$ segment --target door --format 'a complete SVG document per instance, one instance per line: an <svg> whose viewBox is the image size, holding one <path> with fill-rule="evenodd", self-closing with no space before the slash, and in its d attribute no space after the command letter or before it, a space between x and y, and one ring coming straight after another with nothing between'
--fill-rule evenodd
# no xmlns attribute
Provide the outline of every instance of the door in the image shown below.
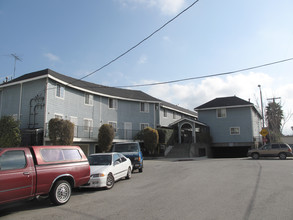
<svg viewBox="0 0 293 220"><path fill-rule="evenodd" d="M130 122L125 122L124 125L124 138L127 140L132 140L132 123Z"/></svg>
<svg viewBox="0 0 293 220"><path fill-rule="evenodd" d="M122 165L120 156L116 153L114 154L113 155L113 172L115 180L115 181L123 177L123 163Z"/></svg>
<svg viewBox="0 0 293 220"><path fill-rule="evenodd" d="M29 149L24 150L6 150L1 154L0 159L0 203L2 203L16 200L30 197L33 193L33 182L35 175L34 167L32 163L32 158L26 158L25 150L29 151Z"/></svg>

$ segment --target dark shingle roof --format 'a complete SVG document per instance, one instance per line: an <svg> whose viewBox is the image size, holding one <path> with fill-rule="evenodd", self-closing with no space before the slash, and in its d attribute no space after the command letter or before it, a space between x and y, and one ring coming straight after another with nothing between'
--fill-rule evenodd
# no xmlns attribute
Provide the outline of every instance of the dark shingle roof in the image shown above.
<svg viewBox="0 0 293 220"><path fill-rule="evenodd" d="M208 109L223 107L248 106L253 106L253 104L249 102L239 98L235 96L230 96L232 97L227 97L217 98L210 101L206 103L195 108L195 110Z"/></svg>
<svg viewBox="0 0 293 220"><path fill-rule="evenodd" d="M87 90L96 93L107 96L120 98L124 99L135 100L139 100L147 102L151 102L160 103L165 106L182 112L196 116L196 112L191 111L164 101L158 99L138 90L122 89L121 88L109 87L89 82L77 79L61 74L49 69L42 70L26 74L7 82L0 85L7 85L18 82L31 79L38 77L53 77L65 83L65 85L72 86Z"/></svg>
<svg viewBox="0 0 293 220"><path fill-rule="evenodd" d="M66 84L65 85L78 87L95 93L98 93L113 97L135 100L149 101L154 102L159 102L159 100L141 91L137 90L121 89L122 88L109 87L81 80L76 79L56 72L49 69L44 69L46 70L43 70L26 74L12 80L6 83L3 84L7 85L13 83L19 82L20 81L32 79L38 77L45 76L43 77L49 76L53 77L64 82Z"/></svg>

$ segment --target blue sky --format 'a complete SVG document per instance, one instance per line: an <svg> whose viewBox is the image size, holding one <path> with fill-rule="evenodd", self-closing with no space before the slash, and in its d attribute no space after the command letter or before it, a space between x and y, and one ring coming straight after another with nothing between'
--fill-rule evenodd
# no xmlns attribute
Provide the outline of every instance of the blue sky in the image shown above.
<svg viewBox="0 0 293 220"><path fill-rule="evenodd" d="M285 59L293 57L293 0L287 0L248 0L244 1L226 0L220 1L200 0L194 6L138 47L107 67L84 80L110 86L127 86L146 83L160 82L232 71ZM96 70L132 47L188 6L192 4L194 0L88 0L84 1L70 0L52 0L48 1L30 0L0 0L0 80L13 76L14 60L10 54L15 54L21 58L23 62L17 61L15 76L48 68L65 75L80 78ZM293 60L285 63L230 75L156 86L140 87L132 88L144 91L151 95L192 110L194 108L214 98L235 95L260 106L259 83L262 89L265 106L268 98L280 96L286 118L293 112ZM284 133L292 135L293 118L285 123Z"/></svg>

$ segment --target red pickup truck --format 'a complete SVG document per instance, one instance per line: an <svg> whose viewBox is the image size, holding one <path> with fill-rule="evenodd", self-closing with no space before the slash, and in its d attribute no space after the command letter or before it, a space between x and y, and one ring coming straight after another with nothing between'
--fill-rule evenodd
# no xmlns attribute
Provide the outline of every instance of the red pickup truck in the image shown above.
<svg viewBox="0 0 293 220"><path fill-rule="evenodd" d="M81 186L89 181L90 175L90 168L87 158L79 146L33 146L31 147L7 148L0 148L0 204L23 199L31 198L43 195L49 195L50 200L56 205L62 205L70 200L72 188Z"/></svg>

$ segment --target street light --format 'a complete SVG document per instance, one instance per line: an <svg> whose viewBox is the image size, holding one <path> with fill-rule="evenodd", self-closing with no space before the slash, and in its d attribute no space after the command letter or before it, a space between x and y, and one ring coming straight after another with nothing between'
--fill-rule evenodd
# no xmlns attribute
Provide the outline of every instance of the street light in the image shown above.
<svg viewBox="0 0 293 220"><path fill-rule="evenodd" d="M262 96L261 85L258 85L260 91L261 105L262 118L263 122L263 126L262 126L264 129L264 119L263 106L263 101Z"/></svg>

